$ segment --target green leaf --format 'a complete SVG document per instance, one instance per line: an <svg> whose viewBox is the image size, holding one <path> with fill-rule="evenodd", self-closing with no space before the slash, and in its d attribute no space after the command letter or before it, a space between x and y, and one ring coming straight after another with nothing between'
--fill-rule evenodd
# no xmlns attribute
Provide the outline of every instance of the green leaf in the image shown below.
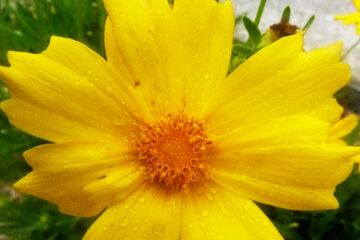
<svg viewBox="0 0 360 240"><path fill-rule="evenodd" d="M260 31L254 22L251 21L248 17L244 17L243 20L244 25L246 29L249 34L249 38L252 40L255 45L259 44L261 40L261 33Z"/></svg>
<svg viewBox="0 0 360 240"><path fill-rule="evenodd" d="M306 24L304 26L302 30L306 32L310 27L314 21L315 19L315 15L312 15L308 20Z"/></svg>
<svg viewBox="0 0 360 240"><path fill-rule="evenodd" d="M254 49L244 44L236 43L235 43L232 50L238 55L239 55L243 56L248 57L255 53Z"/></svg>
<svg viewBox="0 0 360 240"><path fill-rule="evenodd" d="M285 7L282 13L281 21L284 21L288 22L290 21L291 13L291 9L288 5L287 7Z"/></svg>

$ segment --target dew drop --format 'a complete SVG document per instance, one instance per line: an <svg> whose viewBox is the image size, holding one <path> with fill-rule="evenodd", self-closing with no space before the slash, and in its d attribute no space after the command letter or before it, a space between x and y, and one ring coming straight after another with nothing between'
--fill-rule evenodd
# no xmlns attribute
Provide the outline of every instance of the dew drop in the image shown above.
<svg viewBox="0 0 360 240"><path fill-rule="evenodd" d="M125 227L128 226L129 222L129 221L126 217L120 225L121 227Z"/></svg>
<svg viewBox="0 0 360 240"><path fill-rule="evenodd" d="M205 210L204 210L201 212L202 216L207 217L209 214L209 212Z"/></svg>
<svg viewBox="0 0 360 240"><path fill-rule="evenodd" d="M8 130L6 129L1 129L0 132L0 134L7 134L8 132Z"/></svg>
<svg viewBox="0 0 360 240"><path fill-rule="evenodd" d="M139 201L143 203L144 201L145 203L145 199L144 198L140 198Z"/></svg>
<svg viewBox="0 0 360 240"><path fill-rule="evenodd" d="M217 190L216 189L212 189L210 190L212 194L216 194L217 192Z"/></svg>
<svg viewBox="0 0 360 240"><path fill-rule="evenodd" d="M206 80L210 78L210 75L207 71L204 75L204 79L206 79Z"/></svg>
<svg viewBox="0 0 360 240"><path fill-rule="evenodd" d="M112 90L111 84L108 82L106 82L105 85L106 86L104 86L106 91L111 92Z"/></svg>

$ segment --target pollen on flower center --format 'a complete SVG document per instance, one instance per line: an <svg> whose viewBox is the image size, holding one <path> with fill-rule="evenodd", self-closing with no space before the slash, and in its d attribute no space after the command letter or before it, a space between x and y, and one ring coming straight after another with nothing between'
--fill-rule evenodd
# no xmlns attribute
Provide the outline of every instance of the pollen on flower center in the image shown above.
<svg viewBox="0 0 360 240"><path fill-rule="evenodd" d="M199 121L188 117L183 114L173 115L169 114L167 119L160 122L154 125L146 125L142 126L140 136L136 143L136 148L139 158L145 162L145 172L147 177L150 181L164 183L167 187L181 188L187 186L192 183L202 181L206 175L206 170L204 162L209 152L211 146L211 142L205 133L204 125Z"/></svg>

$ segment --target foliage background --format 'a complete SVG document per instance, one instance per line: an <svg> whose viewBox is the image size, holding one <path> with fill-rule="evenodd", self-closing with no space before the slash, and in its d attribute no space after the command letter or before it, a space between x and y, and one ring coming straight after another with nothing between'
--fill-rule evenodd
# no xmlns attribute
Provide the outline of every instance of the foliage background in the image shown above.
<svg viewBox="0 0 360 240"><path fill-rule="evenodd" d="M44 143L44 141L24 133L10 125L5 115L0 110L0 240L73 240L80 239L95 218L83 219L59 213L56 206L45 201L29 196L24 196L12 189L11 185L31 170L22 157L22 152L34 146ZM81 41L99 53L104 57L103 33L106 14L101 0L0 0L0 65L7 65L6 54L7 50L25 51L37 53L42 51L47 47L51 35L65 36ZM337 188L336 195L342 207L334 211L302 212L290 211L263 205L259 206L264 210L287 240L360 240L360 175L355 169L350 178ZM244 15L237 18L237 24L245 23L250 34L250 38L246 43L242 43L235 39L230 71L264 45L262 39L266 34L260 34L256 27L257 20L244 19ZM346 138L349 144L355 144L358 139L360 128L358 128ZM0 101L9 98L8 89L0 82Z"/></svg>

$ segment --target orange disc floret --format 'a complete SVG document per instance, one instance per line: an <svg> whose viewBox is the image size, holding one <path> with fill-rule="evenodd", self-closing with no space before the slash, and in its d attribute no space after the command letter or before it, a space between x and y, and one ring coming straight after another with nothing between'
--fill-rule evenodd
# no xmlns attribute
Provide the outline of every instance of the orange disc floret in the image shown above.
<svg viewBox="0 0 360 240"><path fill-rule="evenodd" d="M209 153L212 143L208 139L202 122L188 117L181 113L175 115L169 114L167 119L161 121L154 125L142 125L140 135L135 145L137 152L139 158L145 162L145 170L146 176L150 181L164 183L167 187L182 188L192 183L203 181L207 174L204 161Z"/></svg>

